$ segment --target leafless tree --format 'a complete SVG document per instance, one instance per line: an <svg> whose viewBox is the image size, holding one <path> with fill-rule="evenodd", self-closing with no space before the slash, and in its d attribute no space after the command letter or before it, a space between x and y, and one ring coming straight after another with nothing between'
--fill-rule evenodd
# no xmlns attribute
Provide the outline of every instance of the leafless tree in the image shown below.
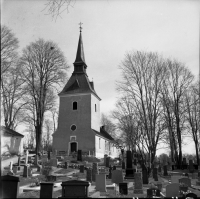
<svg viewBox="0 0 200 199"><path fill-rule="evenodd" d="M111 120L112 119L109 119L107 115L102 113L101 116L101 125L104 126L105 126L105 130L114 138L116 137L116 131L115 133L116 128L114 124Z"/></svg>
<svg viewBox="0 0 200 199"><path fill-rule="evenodd" d="M176 133L176 136L172 136L177 138L178 148L178 165L182 165L182 136L184 132L184 128L185 118L184 114L185 110L184 105L184 96L188 88L192 82L194 77L191 73L185 66L184 64L179 62L176 60L171 61L173 60L168 59L165 63L167 68L165 81L164 82L165 92L166 96L165 96L170 102L172 106L172 110L174 115L175 121L175 128L172 132Z"/></svg>
<svg viewBox="0 0 200 199"><path fill-rule="evenodd" d="M190 87L185 95L185 104L184 102L187 111L186 112L186 116L188 124L188 131L190 135L192 135L193 140L195 144L195 146L197 162L198 166L200 163L199 157L200 149L200 132L198 135L198 133L200 130L200 106L199 108L200 93L198 87L199 82L197 82L197 83L191 86Z"/></svg>
<svg viewBox="0 0 200 199"><path fill-rule="evenodd" d="M56 44L51 41L45 41L42 39L40 39L32 43L24 49L23 48L23 53L20 59L21 74L25 82L25 89L28 91L26 96L26 100L28 103L27 109L32 116L30 117L33 121L35 129L36 135L36 155L41 149L41 144L42 130L44 118L44 113L49 110L54 106L55 97L57 88L62 83L66 81L66 74L68 67L66 60L62 52ZM37 165L37 159L36 162Z"/></svg>
<svg viewBox="0 0 200 199"><path fill-rule="evenodd" d="M56 21L58 16L61 17L61 14L65 11L69 12L69 8L74 6L76 1L77 0L48 0L48 1L45 5L45 7L43 11L46 10L47 10L47 15L51 15L53 20L55 20Z"/></svg>
<svg viewBox="0 0 200 199"><path fill-rule="evenodd" d="M17 59L18 40L15 36L11 29L10 30L7 26L3 25L2 27L1 25L1 82L4 75L8 70L11 66L13 66Z"/></svg>
<svg viewBox="0 0 200 199"><path fill-rule="evenodd" d="M161 138L164 128L164 124L160 117L162 110L161 102L160 98L161 90L161 85L164 78L165 80L166 69L164 60L156 53L149 53L136 51L132 51L134 52L127 53L123 61L120 66L120 68L122 71L122 77L124 79L120 82L118 82L118 90L123 94L128 96L134 103L135 109L137 113L140 120L140 126L142 126L142 131L143 141L145 141L145 144L148 151L150 163L153 163L155 156L158 142Z"/></svg>

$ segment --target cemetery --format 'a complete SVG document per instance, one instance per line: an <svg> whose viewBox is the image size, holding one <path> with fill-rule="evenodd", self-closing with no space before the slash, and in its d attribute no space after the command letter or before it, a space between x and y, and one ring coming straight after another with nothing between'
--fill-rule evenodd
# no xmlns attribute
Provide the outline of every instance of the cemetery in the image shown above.
<svg viewBox="0 0 200 199"><path fill-rule="evenodd" d="M4 168L2 177L1 178L2 184L3 198L76 198L80 197L101 198L130 197L149 198L167 198L176 197L183 198L191 196L192 197L200 197L200 170L196 169L190 170L191 164L190 160L188 165L182 169L172 169L171 165L163 166L158 163L157 162L150 173L146 172L150 169L140 164L140 159L133 161L131 151L126 151L125 165L125 169L122 168L122 161L111 160L106 154L104 159L98 159L94 157L90 157L82 156L81 150L79 150L77 156L73 156L57 155L49 152L48 155L42 155L39 160L39 167L34 166L34 161L31 163L31 154L26 153L24 161L19 157L18 163L14 164L11 161L9 167Z"/></svg>

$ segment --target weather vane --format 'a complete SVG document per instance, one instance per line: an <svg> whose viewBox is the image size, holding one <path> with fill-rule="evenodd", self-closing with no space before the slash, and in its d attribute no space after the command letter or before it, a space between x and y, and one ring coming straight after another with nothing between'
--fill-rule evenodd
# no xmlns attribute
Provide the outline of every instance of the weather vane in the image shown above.
<svg viewBox="0 0 200 199"><path fill-rule="evenodd" d="M80 32L82 32L82 28L81 25L84 24L80 22L79 25L80 25L79 29L80 27Z"/></svg>

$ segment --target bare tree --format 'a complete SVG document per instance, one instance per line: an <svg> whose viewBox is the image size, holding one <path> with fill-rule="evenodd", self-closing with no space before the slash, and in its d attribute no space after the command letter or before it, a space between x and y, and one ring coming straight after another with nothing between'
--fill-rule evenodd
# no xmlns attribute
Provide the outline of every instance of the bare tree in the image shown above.
<svg viewBox="0 0 200 199"><path fill-rule="evenodd" d="M41 144L42 130L44 118L44 113L52 108L54 104L57 87L62 83L66 81L66 72L69 67L66 62L65 58L62 52L56 44L50 41L45 41L42 39L40 39L32 43L24 49L23 48L23 53L21 59L20 57L21 74L25 82L25 89L28 91L26 96L27 101L29 104L28 109L32 117L31 117L33 121L35 129L36 135L36 155L41 149ZM37 159L36 162L37 165Z"/></svg>
<svg viewBox="0 0 200 199"><path fill-rule="evenodd" d="M18 44L18 40L15 36L11 29L10 30L7 26L3 25L2 27L1 25L1 82L4 75L13 64L15 63L18 56L17 55Z"/></svg>
<svg viewBox="0 0 200 199"><path fill-rule="evenodd" d="M161 99L160 101L161 86L162 82L165 77L166 69L164 60L156 53L148 53L136 51L137 52L131 52L126 54L125 58L119 68L122 70L122 76L123 80L120 82L118 82L118 89L121 93L127 95L133 102L134 100L135 109L141 122L143 139L148 150L149 157L150 163L153 163L155 156L158 142L161 138L164 129L163 125L164 125L163 121L159 118L162 112Z"/></svg>
<svg viewBox="0 0 200 199"><path fill-rule="evenodd" d="M184 64L174 60L173 61L168 59L165 63L166 63L167 69L166 74L165 85L164 85L166 92L164 92L168 95L166 96L173 106L173 112L175 120L175 131L177 139L178 147L178 165L182 165L182 136L184 132L184 124L185 120L184 115L185 110L183 100L184 102L184 96L188 88L192 82L194 77L191 73L184 65Z"/></svg>
<svg viewBox="0 0 200 199"><path fill-rule="evenodd" d="M193 140L195 144L195 146L197 162L198 166L200 163L199 157L200 145L200 136L199 138L198 133L200 130L200 116L199 118L200 112L199 103L200 97L200 93L198 87L198 81L196 84L191 86L185 95L185 106L187 111L186 112L186 116L188 124L188 131L190 135L192 135Z"/></svg>
<svg viewBox="0 0 200 199"><path fill-rule="evenodd" d="M61 17L61 14L65 11L69 12L69 8L74 6L74 5L76 1L77 0L48 0L48 1L45 5L45 7L43 11L46 10L47 10L47 15L51 15L53 20L55 20L56 21L58 16Z"/></svg>
<svg viewBox="0 0 200 199"><path fill-rule="evenodd" d="M116 128L113 122L109 119L107 115L102 113L101 118L101 123L104 127L105 125L105 129L114 139L116 135L115 128L116 130Z"/></svg>
<svg viewBox="0 0 200 199"><path fill-rule="evenodd" d="M2 103L3 115L5 126L11 129L15 130L18 124L22 122L24 117L23 110L24 106L26 103L22 101L23 95L27 92L23 88L24 81L22 79L21 80L19 67L13 68L15 67L11 67L7 72L6 71L7 77L2 79L1 85L2 91Z"/></svg>

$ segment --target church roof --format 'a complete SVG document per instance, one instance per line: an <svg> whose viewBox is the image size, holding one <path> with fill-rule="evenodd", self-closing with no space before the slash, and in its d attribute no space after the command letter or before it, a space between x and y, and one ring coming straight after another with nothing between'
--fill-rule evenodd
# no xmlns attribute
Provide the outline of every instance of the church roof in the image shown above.
<svg viewBox="0 0 200 199"><path fill-rule="evenodd" d="M12 136L13 137L14 136L23 137L25 136L15 131L4 126L2 126L0 127L2 135L5 136Z"/></svg>
<svg viewBox="0 0 200 199"><path fill-rule="evenodd" d="M85 60L84 51L82 37L81 30L80 33L78 45L76 57L74 64L77 63L82 63L86 64Z"/></svg>
<svg viewBox="0 0 200 199"><path fill-rule="evenodd" d="M76 58L74 64L74 70L69 80L63 89L59 94L60 95L70 94L83 93L91 93L95 95L99 100L101 100L99 96L97 94L94 88L94 83L89 81L86 71L87 66L85 62L85 58L84 53L83 44L81 30L80 33L77 51ZM80 30L82 29L81 27Z"/></svg>
<svg viewBox="0 0 200 199"><path fill-rule="evenodd" d="M95 134L100 135L100 136L105 138L111 141L115 141L114 140L112 137L112 135L111 137L109 133L105 131L103 127L100 127L100 132L96 131L97 130L91 129L93 130Z"/></svg>
<svg viewBox="0 0 200 199"><path fill-rule="evenodd" d="M93 82L90 82L86 74L82 73L79 74L73 73L69 80L62 91L58 94L61 95L68 94L85 93L92 93L100 100L101 100L94 89L93 84Z"/></svg>

